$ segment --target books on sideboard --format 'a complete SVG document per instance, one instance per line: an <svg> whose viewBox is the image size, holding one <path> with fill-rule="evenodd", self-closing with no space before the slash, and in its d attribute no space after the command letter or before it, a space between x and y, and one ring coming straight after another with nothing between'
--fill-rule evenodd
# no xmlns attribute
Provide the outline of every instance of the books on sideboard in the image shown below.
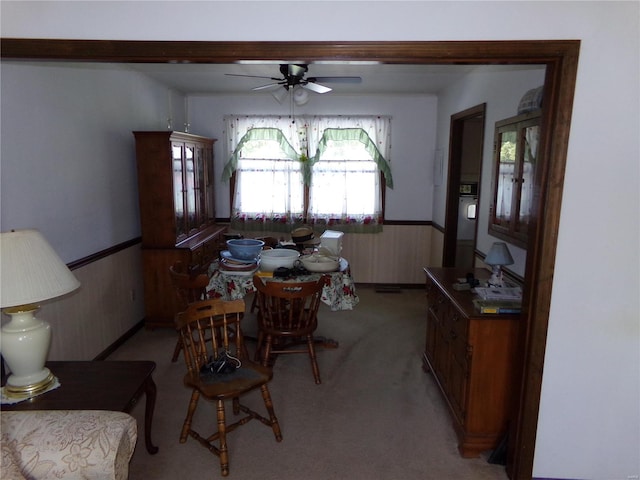
<svg viewBox="0 0 640 480"><path fill-rule="evenodd" d="M521 301L513 300L512 301L506 300L484 300L480 298L476 298L472 301L478 311L483 314L517 314L521 313Z"/></svg>

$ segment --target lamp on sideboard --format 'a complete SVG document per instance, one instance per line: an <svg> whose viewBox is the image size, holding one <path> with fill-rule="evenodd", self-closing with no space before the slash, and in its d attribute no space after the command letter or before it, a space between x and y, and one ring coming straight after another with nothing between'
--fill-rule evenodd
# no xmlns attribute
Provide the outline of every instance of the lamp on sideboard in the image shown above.
<svg viewBox="0 0 640 480"><path fill-rule="evenodd" d="M79 282L38 230L26 229L0 233L0 309L11 318L1 329L0 350L11 373L5 387L5 396L17 398L28 398L44 391L55 383L55 377L45 365L50 344L51 332L50 325L45 321L36 318L34 314L40 308L38 303L62 296L75 290L80 286Z"/></svg>
<svg viewBox="0 0 640 480"><path fill-rule="evenodd" d="M485 264L492 266L492 275L489 281L489 286L500 287L504 286L502 271L501 267L504 265L510 265L514 263L513 259L505 242L494 242L484 260Z"/></svg>

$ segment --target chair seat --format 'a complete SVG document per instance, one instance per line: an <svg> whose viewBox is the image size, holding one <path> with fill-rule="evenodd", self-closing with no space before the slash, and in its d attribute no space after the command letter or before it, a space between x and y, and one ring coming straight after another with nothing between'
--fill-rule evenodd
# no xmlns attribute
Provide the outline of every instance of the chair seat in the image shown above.
<svg viewBox="0 0 640 480"><path fill-rule="evenodd" d="M257 387L271 380L272 376L272 369L253 363L249 366L242 366L231 373L223 374L211 374L187 373L184 377L184 382L185 386L199 390L202 394L211 399L222 399L231 398ZM245 360L244 363L250 363Z"/></svg>

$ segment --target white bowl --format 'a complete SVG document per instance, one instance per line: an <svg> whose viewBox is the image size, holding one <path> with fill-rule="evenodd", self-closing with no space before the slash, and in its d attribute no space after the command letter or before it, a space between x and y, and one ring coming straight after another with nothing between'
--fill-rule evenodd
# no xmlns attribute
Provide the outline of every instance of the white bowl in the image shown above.
<svg viewBox="0 0 640 480"><path fill-rule="evenodd" d="M339 270L340 263L338 257L328 256L320 254L313 254L300 257L300 260L305 269L311 272L333 272Z"/></svg>
<svg viewBox="0 0 640 480"><path fill-rule="evenodd" d="M295 263L299 256L299 252L295 250L284 248L279 248L275 249L271 249L263 250L260 255L260 270L268 272L274 272L278 267L293 268Z"/></svg>

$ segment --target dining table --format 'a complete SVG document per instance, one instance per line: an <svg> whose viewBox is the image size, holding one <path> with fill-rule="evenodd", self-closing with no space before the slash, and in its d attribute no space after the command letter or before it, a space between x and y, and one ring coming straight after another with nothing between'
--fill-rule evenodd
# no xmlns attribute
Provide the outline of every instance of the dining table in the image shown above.
<svg viewBox="0 0 640 480"><path fill-rule="evenodd" d="M329 280L322 290L321 301L330 307L332 311L351 310L360 302L356 290L355 283L350 270L348 260L340 258L338 270L333 272L319 273L311 272L284 277L271 276L267 275L262 277L265 281L282 281L301 282L318 280L322 275L328 276ZM258 269L251 271L230 271L221 269L219 260L215 260L209 265L208 272L210 279L206 289L207 298L219 298L226 300L244 299L247 294L254 293L256 289L253 283L253 273L261 274Z"/></svg>

